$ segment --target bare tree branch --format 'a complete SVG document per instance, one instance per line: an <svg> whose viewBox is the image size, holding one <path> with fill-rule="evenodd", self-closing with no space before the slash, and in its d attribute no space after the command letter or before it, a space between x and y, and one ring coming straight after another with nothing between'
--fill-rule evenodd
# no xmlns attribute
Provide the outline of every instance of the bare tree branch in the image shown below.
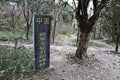
<svg viewBox="0 0 120 80"><path fill-rule="evenodd" d="M75 0L73 0L73 3L75 7L75 11L77 9L76 5Z"/></svg>
<svg viewBox="0 0 120 80"><path fill-rule="evenodd" d="M102 10L109 0L102 0L100 4L98 6L98 8L96 4L98 4L98 2L95 2L94 0L94 7L97 9L94 9L94 15L90 17L92 18L89 19L89 22L92 26L95 22L95 20L97 20L99 16L101 10Z"/></svg>

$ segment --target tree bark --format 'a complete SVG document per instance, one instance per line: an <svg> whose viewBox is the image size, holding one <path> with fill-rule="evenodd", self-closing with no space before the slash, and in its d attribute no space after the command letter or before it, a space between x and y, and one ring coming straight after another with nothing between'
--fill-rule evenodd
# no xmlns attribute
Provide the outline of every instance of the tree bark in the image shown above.
<svg viewBox="0 0 120 80"><path fill-rule="evenodd" d="M29 23L27 21L26 30L26 39L29 40L29 32L30 28L29 27Z"/></svg>
<svg viewBox="0 0 120 80"><path fill-rule="evenodd" d="M118 32L116 43L116 47L115 51L118 52L119 44L119 34Z"/></svg>
<svg viewBox="0 0 120 80"><path fill-rule="evenodd" d="M61 13L61 10L60 12L56 11L54 13L55 16L54 21L53 31L52 36L52 40L54 44L55 35L57 22L58 22L58 19Z"/></svg>
<svg viewBox="0 0 120 80"><path fill-rule="evenodd" d="M90 34L91 33L81 33L80 36L79 44L77 48L77 50L75 56L75 57L79 58L83 59L81 58L86 58L87 56L87 49L89 44Z"/></svg>
<svg viewBox="0 0 120 80"><path fill-rule="evenodd" d="M117 33L116 46L115 51L118 52L119 47L120 35L120 25Z"/></svg>
<svg viewBox="0 0 120 80"><path fill-rule="evenodd" d="M96 26L94 29L94 39L96 39Z"/></svg>
<svg viewBox="0 0 120 80"><path fill-rule="evenodd" d="M99 32L99 37L103 36L101 34L102 30L101 26Z"/></svg>
<svg viewBox="0 0 120 80"><path fill-rule="evenodd" d="M79 41L80 31L80 27L78 27L77 32L77 40L76 45L77 45Z"/></svg>
<svg viewBox="0 0 120 80"><path fill-rule="evenodd" d="M100 0L100 4L98 0L93 0L93 8L94 6L93 10L93 14L89 19L88 16L88 12L87 10L89 9L87 9L89 5L89 2L92 0L78 0L78 1L77 5L78 4L75 11L76 11L76 20L77 20L79 25L77 26L80 27L80 33L81 31L80 38L77 50L76 51L75 57L80 58L81 58L81 59L85 57L86 59L87 55L87 50L89 42L89 40L92 30L93 32L93 27L96 21L98 20L99 16L99 15L101 11L107 3L109 1L107 0Z"/></svg>
<svg viewBox="0 0 120 80"><path fill-rule="evenodd" d="M52 40L54 44L55 35L56 29L57 20L55 20L54 25L52 37L53 35L52 39L53 38Z"/></svg>
<svg viewBox="0 0 120 80"><path fill-rule="evenodd" d="M27 28L26 35L26 39L29 40L28 33L29 35L29 32Z"/></svg>

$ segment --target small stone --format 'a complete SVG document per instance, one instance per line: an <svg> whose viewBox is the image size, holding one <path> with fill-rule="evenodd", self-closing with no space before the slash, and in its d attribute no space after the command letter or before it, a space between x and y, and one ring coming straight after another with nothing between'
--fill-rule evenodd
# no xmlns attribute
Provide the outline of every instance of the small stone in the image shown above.
<svg viewBox="0 0 120 80"><path fill-rule="evenodd" d="M91 80L97 80L95 78L91 78Z"/></svg>
<svg viewBox="0 0 120 80"><path fill-rule="evenodd" d="M65 70L62 70L62 72L65 72Z"/></svg>
<svg viewBox="0 0 120 80"><path fill-rule="evenodd" d="M94 68L97 70L99 70L99 68L97 67Z"/></svg>
<svg viewBox="0 0 120 80"><path fill-rule="evenodd" d="M88 65L84 65L87 67L88 67Z"/></svg>
<svg viewBox="0 0 120 80"><path fill-rule="evenodd" d="M117 79L119 79L120 77L118 75Z"/></svg>
<svg viewBox="0 0 120 80"><path fill-rule="evenodd" d="M55 69L53 65L50 65L50 70L55 70Z"/></svg>
<svg viewBox="0 0 120 80"><path fill-rule="evenodd" d="M79 78L80 78L80 75L76 76Z"/></svg>
<svg viewBox="0 0 120 80"><path fill-rule="evenodd" d="M115 69L115 67L112 68Z"/></svg>

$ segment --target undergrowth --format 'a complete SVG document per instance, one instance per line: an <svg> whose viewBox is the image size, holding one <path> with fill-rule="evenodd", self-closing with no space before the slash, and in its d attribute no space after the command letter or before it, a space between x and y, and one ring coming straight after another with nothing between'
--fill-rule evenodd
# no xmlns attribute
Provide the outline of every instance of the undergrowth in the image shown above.
<svg viewBox="0 0 120 80"><path fill-rule="evenodd" d="M82 59L75 57L76 56L72 53L71 53L67 55L68 60L72 61L71 62L79 64L82 63Z"/></svg>
<svg viewBox="0 0 120 80"><path fill-rule="evenodd" d="M101 48L106 46L105 45L96 43L97 42L91 42L90 41L89 46L93 46Z"/></svg>
<svg viewBox="0 0 120 80"><path fill-rule="evenodd" d="M74 63L81 64L84 60L80 58L74 57L76 56L72 53L68 54L67 55L68 60L69 60ZM90 55L90 57L89 55L87 59L86 57L87 62L90 64L94 63L96 60L97 62L97 60L94 55Z"/></svg>
<svg viewBox="0 0 120 80"><path fill-rule="evenodd" d="M110 51L105 51L105 53L113 54L117 54L120 55L120 54L119 50L118 52L112 50Z"/></svg>
<svg viewBox="0 0 120 80"><path fill-rule="evenodd" d="M30 52L33 52L27 49L23 46L17 47L16 51L14 47L2 46L0 46L0 80L5 80L3 79L11 80L15 79L15 80L20 78L22 74L23 75L30 75L34 73L35 72L34 65L34 59L32 53Z"/></svg>

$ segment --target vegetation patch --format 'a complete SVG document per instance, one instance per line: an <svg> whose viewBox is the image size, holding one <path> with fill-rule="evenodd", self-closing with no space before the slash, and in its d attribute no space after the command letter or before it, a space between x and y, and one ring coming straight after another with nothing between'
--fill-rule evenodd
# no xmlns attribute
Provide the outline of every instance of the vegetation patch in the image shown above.
<svg viewBox="0 0 120 80"><path fill-rule="evenodd" d="M67 58L73 63L81 64L84 60L76 57L75 56L73 53L71 53L67 55ZM97 62L97 60L94 55L90 55L90 57L89 55L87 59L86 57L87 62L90 64L94 63L96 60Z"/></svg>
<svg viewBox="0 0 120 80"><path fill-rule="evenodd" d="M117 54L120 55L120 54L119 50L118 52L114 51L105 51L105 53L113 54Z"/></svg>
<svg viewBox="0 0 120 80"><path fill-rule="evenodd" d="M75 57L76 56L72 53L68 54L67 55L68 60L69 60L73 63L81 64L83 61L82 59Z"/></svg>
<svg viewBox="0 0 120 80"><path fill-rule="evenodd" d="M72 39L71 41L73 46L77 46L78 44L77 43L77 39Z"/></svg>
<svg viewBox="0 0 120 80"><path fill-rule="evenodd" d="M91 42L90 41L89 46L97 47L101 48L106 46L105 45L96 43L97 42Z"/></svg>
<svg viewBox="0 0 120 80"><path fill-rule="evenodd" d="M26 42L24 43L28 42L26 43L32 43L33 38L32 37L32 31L30 31L29 36L30 39L28 40L26 40L26 37L25 32L20 30L17 30L13 32L11 31L0 31L0 41L12 41L12 42L17 39L18 39L19 42Z"/></svg>
<svg viewBox="0 0 120 80"><path fill-rule="evenodd" d="M71 37L71 35L75 33L75 30L71 27L65 27L67 26L60 28L61 27L56 27L58 28L56 32L58 34L66 35L70 37Z"/></svg>
<svg viewBox="0 0 120 80"><path fill-rule="evenodd" d="M120 54L120 52L112 51L109 52L116 54Z"/></svg>
<svg viewBox="0 0 120 80"><path fill-rule="evenodd" d="M6 80L18 79L22 76L20 75L30 75L34 73L35 72L34 65L34 59L32 53L30 52L33 52L27 49L23 46L17 47L16 52L14 47L2 46L0 46L0 50L1 48L0 53L0 80L2 80L6 79L4 80L8 79Z"/></svg>
<svg viewBox="0 0 120 80"><path fill-rule="evenodd" d="M89 64L91 64L95 62L96 61L98 60L95 58L95 55L91 55L89 56L88 56L87 60Z"/></svg>
<svg viewBox="0 0 120 80"><path fill-rule="evenodd" d="M29 76L25 76L24 80L49 80L47 77L49 76L49 72L50 70L49 69L45 69L45 70L38 72L36 74Z"/></svg>
<svg viewBox="0 0 120 80"><path fill-rule="evenodd" d="M98 36L97 34L96 39L100 40L98 39L103 39L103 37L99 35Z"/></svg>
<svg viewBox="0 0 120 80"><path fill-rule="evenodd" d="M0 40L3 41L12 41L16 38L19 38L20 41L24 41L25 39L25 38L24 34L20 33L16 33L18 32L14 33L9 31L4 31L6 32L0 32Z"/></svg>
<svg viewBox="0 0 120 80"><path fill-rule="evenodd" d="M48 75L49 71L50 70L46 70L44 71L40 74L40 78L44 78Z"/></svg>

